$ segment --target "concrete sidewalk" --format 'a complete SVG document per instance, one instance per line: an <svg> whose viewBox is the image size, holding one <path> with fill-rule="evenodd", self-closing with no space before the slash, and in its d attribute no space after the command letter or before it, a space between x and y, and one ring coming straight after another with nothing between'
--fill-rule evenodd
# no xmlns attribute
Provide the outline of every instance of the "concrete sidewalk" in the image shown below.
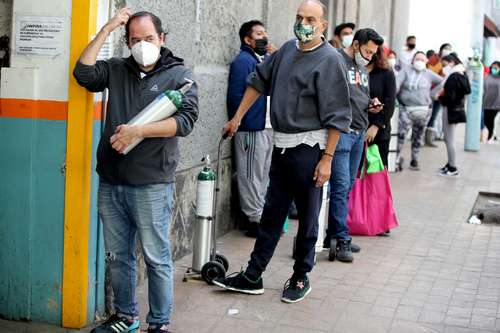
<svg viewBox="0 0 500 333"><path fill-rule="evenodd" d="M401 333L426 332L500 332L500 226L465 224L479 191L500 191L500 145L482 145L480 153L465 153L459 142L460 179L450 179L437 176L435 171L446 162L444 145L440 144L439 148L423 148L421 155L421 172L407 170L391 176L395 203L401 227L393 231L390 237L355 237L355 242L362 246L362 252L355 255L355 263L328 262L326 251L320 255L315 269L310 275L312 291L308 298L302 302L292 305L281 303L280 298L284 282L291 276L293 262L291 258L292 242L297 223L292 222L290 232L282 238L264 278L265 294L260 296L250 296L226 292L200 282L182 282L182 275L192 260L188 256L176 263L175 310L171 329L177 333L192 332L256 332L388 332ZM219 250L230 259L230 272L239 271L241 266L245 266L254 241L235 231L219 239ZM0 321L0 332L23 332L88 332L89 329L77 331L59 329L48 326ZM144 317L147 310L146 291L142 289L139 294ZM232 309L238 309L236 316L227 313Z"/></svg>

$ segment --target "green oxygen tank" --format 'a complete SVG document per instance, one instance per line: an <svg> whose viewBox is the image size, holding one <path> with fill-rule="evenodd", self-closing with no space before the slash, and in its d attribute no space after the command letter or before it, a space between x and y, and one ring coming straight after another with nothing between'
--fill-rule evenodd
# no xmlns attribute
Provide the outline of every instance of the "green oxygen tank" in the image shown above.
<svg viewBox="0 0 500 333"><path fill-rule="evenodd" d="M203 168L198 175L197 180L196 211L196 223L194 228L193 247L192 269L196 272L200 272L205 264L210 261L212 242L211 232L212 232L214 212L213 210L214 198L214 194L216 175L210 164L210 158L208 155L202 160L205 164Z"/></svg>
<svg viewBox="0 0 500 333"><path fill-rule="evenodd" d="M165 91L159 95L137 115L133 119L128 122L128 125L143 125L152 123L166 119L170 117L182 107L183 97L193 84L193 81L185 79L187 83L178 90L169 90ZM127 154L129 152L143 140L139 139L132 143L124 150L123 154Z"/></svg>

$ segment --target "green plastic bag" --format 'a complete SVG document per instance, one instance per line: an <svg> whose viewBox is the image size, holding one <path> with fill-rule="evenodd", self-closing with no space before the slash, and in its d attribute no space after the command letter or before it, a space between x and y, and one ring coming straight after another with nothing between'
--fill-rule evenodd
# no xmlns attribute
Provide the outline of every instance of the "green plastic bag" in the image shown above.
<svg viewBox="0 0 500 333"><path fill-rule="evenodd" d="M366 174L371 174L383 171L384 169L384 165L379 152L378 146L375 144L368 146L365 150L365 157L362 168L361 173L361 178L363 178L365 171L367 165Z"/></svg>

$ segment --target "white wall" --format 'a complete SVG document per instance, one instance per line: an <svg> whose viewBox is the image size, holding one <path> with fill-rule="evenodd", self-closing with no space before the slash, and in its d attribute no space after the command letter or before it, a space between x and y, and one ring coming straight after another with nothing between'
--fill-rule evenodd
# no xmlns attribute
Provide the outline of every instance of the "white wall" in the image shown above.
<svg viewBox="0 0 500 333"><path fill-rule="evenodd" d="M410 5L409 29L408 34L417 36L417 49L425 52L430 49L438 51L441 44L447 42L452 44L454 51L458 53L459 57L464 61L470 55L473 42L473 32L477 8L485 0L411 0Z"/></svg>
<svg viewBox="0 0 500 333"><path fill-rule="evenodd" d="M11 43L12 47L11 56L11 67L2 69L2 73L5 73L12 79L7 81L3 80L2 91L2 97L13 98L39 99L61 101L67 101L68 95L69 71L70 35L71 31L71 0L45 0L41 1L25 0L15 0L13 5L12 34ZM65 28L63 40L64 47L62 49L60 54L53 56L37 56L17 54L15 37L17 28L16 25L16 16L36 16L59 17L65 19ZM16 71L20 73L25 73L27 69L32 69L35 68L34 74L38 79L35 78L36 86L31 89L24 89L27 83L18 78ZM36 96L32 95L34 92Z"/></svg>

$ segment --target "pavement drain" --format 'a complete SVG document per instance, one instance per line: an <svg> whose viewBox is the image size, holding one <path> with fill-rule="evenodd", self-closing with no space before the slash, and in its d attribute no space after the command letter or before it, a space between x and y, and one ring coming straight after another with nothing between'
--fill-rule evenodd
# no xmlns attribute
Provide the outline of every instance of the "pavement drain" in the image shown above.
<svg viewBox="0 0 500 333"><path fill-rule="evenodd" d="M475 224L482 225L480 224L495 225L500 226L500 193L484 192L479 192L474 205L472 209L471 213L467 222L471 224Z"/></svg>

